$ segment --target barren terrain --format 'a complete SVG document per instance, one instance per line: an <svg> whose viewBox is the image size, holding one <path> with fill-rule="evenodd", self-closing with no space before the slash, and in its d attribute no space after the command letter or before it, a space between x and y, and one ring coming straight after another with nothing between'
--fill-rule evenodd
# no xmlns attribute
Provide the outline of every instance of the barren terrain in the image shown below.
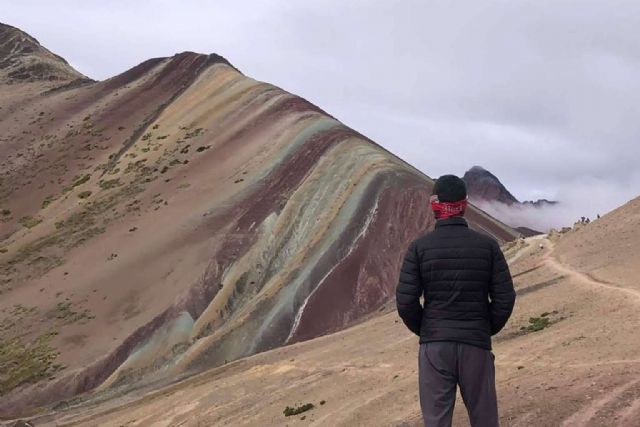
<svg viewBox="0 0 640 427"><path fill-rule="evenodd" d="M638 241L640 198L635 200L601 219L568 233L537 236L505 246L518 294L515 312L507 327L494 339L501 421L506 426L637 426L640 418L640 365L638 336L640 293L632 284L640 273L640 266L632 255L618 264L619 281L601 279L566 259L580 260L591 252L591 236L606 229L612 233L599 241L599 256L617 258L627 240L616 238L616 230L630 231L629 238ZM37 422L55 425L173 426L222 425L275 426L287 425L378 426L417 426L421 423L417 395L417 338L406 331L391 305L362 323L343 331L242 359L157 390L139 390L125 396L85 402L67 411L42 418ZM314 408L295 416L285 417L283 411L287 406L295 407L312 403ZM455 426L469 425L460 400L455 409Z"/></svg>

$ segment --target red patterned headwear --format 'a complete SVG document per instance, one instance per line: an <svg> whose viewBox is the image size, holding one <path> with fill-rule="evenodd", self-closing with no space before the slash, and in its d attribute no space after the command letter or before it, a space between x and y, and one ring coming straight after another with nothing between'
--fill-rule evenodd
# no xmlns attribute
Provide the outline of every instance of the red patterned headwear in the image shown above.
<svg viewBox="0 0 640 427"><path fill-rule="evenodd" d="M467 198L456 202L440 202L437 195L432 195L430 199L432 209L434 212L436 219L446 219L446 218L463 216L465 212L467 205Z"/></svg>

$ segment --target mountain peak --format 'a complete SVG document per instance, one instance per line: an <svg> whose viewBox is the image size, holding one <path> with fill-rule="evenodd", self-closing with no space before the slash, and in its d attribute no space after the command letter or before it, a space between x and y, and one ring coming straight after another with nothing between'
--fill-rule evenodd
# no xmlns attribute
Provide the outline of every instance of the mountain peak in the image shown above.
<svg viewBox="0 0 640 427"><path fill-rule="evenodd" d="M68 81L86 77L71 67L66 60L43 47L35 38L15 27L0 22L0 81L11 83L23 81Z"/></svg>
<svg viewBox="0 0 640 427"><path fill-rule="evenodd" d="M473 200L477 200L498 201L510 205L519 202L506 188L497 177L483 167L475 165L464 174L463 179L467 186L469 198Z"/></svg>
<svg viewBox="0 0 640 427"><path fill-rule="evenodd" d="M466 172L469 173L488 173L488 171L484 168L483 167L478 165L474 165Z"/></svg>

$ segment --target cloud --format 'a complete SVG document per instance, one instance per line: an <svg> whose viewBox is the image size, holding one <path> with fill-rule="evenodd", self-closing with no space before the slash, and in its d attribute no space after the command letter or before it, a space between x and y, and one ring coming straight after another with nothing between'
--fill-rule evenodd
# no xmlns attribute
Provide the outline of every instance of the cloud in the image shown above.
<svg viewBox="0 0 640 427"><path fill-rule="evenodd" d="M556 198L575 208L565 217L597 207L603 212L615 208L620 202L639 195L640 177L635 171L640 161L640 65L640 3L599 1L513 2L428 2L413 0L390 0L374 3L357 0L334 1L249 1L221 2L199 1L138 1L86 2L76 1L43 2L23 0L4 7L3 19L29 32L91 77L105 79L153 56L167 56L183 50L221 53L248 75L278 85L313 102L430 175L461 173L476 163L496 174L518 199Z"/></svg>
<svg viewBox="0 0 640 427"><path fill-rule="evenodd" d="M529 205L508 205L498 202L492 202L480 200L472 201L476 206L506 223L514 227L525 226L543 232L547 232L553 228L558 229L572 225L582 217L596 219L598 215L602 215L611 210L611 206L621 206L629 201L628 192L624 186L619 188L612 186L610 182L601 179L589 178L588 180L579 182L575 180L562 183L562 202L554 205L544 205L540 207L536 207ZM635 171L635 176L640 173ZM638 179L637 175L634 180Z"/></svg>

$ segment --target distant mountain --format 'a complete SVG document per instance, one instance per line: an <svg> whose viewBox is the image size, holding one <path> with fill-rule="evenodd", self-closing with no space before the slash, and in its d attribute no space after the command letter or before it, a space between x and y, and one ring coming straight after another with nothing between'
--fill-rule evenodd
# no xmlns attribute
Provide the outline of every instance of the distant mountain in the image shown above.
<svg viewBox="0 0 640 427"><path fill-rule="evenodd" d="M0 81L8 82L41 80L42 81L59 81L81 79L86 79L86 77L71 67L66 60L43 47L35 38L12 26L0 23Z"/></svg>
<svg viewBox="0 0 640 427"><path fill-rule="evenodd" d="M495 175L480 166L474 166L464 174L463 179L467 186L468 195L471 200L475 200L497 201L509 205L519 202L506 188Z"/></svg>
<svg viewBox="0 0 640 427"><path fill-rule="evenodd" d="M473 201L478 201L499 202L508 205L518 204L536 207L542 207L559 203L545 199L540 199L536 201L527 201L521 202L511 194L496 176L487 170L480 166L474 166L464 174L463 179L466 182L469 199Z"/></svg>
<svg viewBox="0 0 640 427"><path fill-rule="evenodd" d="M481 166L474 166L464 174L463 179L466 184L470 201L502 221L514 227L525 236L541 234L536 228L547 228L540 222L542 209L556 206L558 202L545 199L520 202L516 197L512 195L496 176Z"/></svg>

